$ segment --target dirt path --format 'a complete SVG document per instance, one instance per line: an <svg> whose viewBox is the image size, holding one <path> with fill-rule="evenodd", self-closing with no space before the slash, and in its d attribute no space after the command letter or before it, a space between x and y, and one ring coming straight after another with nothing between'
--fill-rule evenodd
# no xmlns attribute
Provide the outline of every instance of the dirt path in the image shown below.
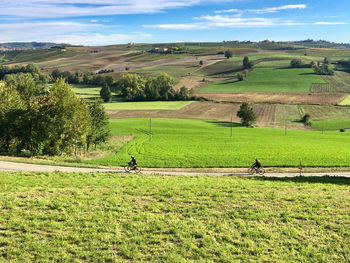
<svg viewBox="0 0 350 263"><path fill-rule="evenodd" d="M34 172L52 172L56 171L67 172L95 172L118 173L127 173L120 168L112 169L79 168L75 167L69 167L46 165L30 164L10 162L0 161L0 171ZM175 176L188 175L196 175L219 176L249 176L243 171L247 170L244 168L233 168L231 169L227 168L221 169L217 168L211 169L207 169L204 172L203 169L187 169L168 169L149 169L142 171L142 174L150 174L171 175ZM302 176L314 177L329 176L350 178L350 172L344 172L340 171L338 172L325 172L303 173ZM266 173L265 176L270 177L295 177L300 175L295 172L289 173L285 172L283 173ZM222 172L218 171L222 170Z"/></svg>

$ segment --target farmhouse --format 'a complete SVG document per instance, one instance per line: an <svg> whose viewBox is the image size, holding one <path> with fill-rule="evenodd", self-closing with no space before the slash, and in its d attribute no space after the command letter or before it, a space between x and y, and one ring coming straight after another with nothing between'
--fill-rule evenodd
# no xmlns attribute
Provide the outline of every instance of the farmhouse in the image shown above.
<svg viewBox="0 0 350 263"><path fill-rule="evenodd" d="M148 51L151 53L165 53L169 52L169 48L152 48L152 49Z"/></svg>

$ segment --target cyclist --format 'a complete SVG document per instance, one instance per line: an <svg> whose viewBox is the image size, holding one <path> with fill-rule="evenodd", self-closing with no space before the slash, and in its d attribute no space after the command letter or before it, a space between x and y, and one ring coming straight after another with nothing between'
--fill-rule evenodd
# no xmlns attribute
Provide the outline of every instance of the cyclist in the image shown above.
<svg viewBox="0 0 350 263"><path fill-rule="evenodd" d="M137 161L133 155L131 155L131 161L129 163L130 167L131 165L131 170L135 170L137 166Z"/></svg>
<svg viewBox="0 0 350 263"><path fill-rule="evenodd" d="M261 167L261 162L257 159L256 159L254 164L253 164L252 168L260 169Z"/></svg>

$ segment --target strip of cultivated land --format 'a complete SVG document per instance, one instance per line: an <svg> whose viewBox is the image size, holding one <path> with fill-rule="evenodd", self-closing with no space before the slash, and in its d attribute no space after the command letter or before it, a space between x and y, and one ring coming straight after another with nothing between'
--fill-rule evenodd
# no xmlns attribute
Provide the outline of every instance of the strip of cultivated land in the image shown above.
<svg viewBox="0 0 350 263"><path fill-rule="evenodd" d="M0 260L8 262L46 261L105 262L136 262L140 261L159 262L187 261L199 262L208 261L225 262L238 261L329 262L348 262L350 252L349 243L350 229L348 207L350 196L349 180L340 178L296 178L290 179L189 176L178 177L84 173L0 173L1 238Z"/></svg>

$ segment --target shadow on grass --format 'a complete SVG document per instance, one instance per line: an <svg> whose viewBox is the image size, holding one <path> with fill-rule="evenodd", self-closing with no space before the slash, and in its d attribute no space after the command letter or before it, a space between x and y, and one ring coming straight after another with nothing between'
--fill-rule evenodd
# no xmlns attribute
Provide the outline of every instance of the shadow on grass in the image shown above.
<svg viewBox="0 0 350 263"><path fill-rule="evenodd" d="M326 175L324 176L307 176L287 177L254 177L254 180L276 182L285 182L304 183L318 183L329 184L346 185L350 185L350 178L342 177L330 176Z"/></svg>
<svg viewBox="0 0 350 263"><path fill-rule="evenodd" d="M232 127L242 127L242 125L238 123L233 122L231 125L231 122L217 121L213 121L210 120L206 121L207 123L216 125L222 127L231 127L232 124Z"/></svg>

